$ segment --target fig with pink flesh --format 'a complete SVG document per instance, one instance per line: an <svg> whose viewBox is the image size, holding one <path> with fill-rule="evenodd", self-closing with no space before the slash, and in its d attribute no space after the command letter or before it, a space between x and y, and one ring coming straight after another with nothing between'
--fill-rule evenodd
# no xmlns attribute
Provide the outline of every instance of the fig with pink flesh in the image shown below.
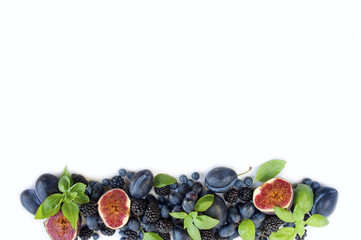
<svg viewBox="0 0 361 240"><path fill-rule="evenodd" d="M289 210L291 208L293 200L293 189L291 183L284 179L278 177L269 180L254 190L253 196L253 200L255 207L265 214L274 214L274 208L275 206Z"/></svg>
<svg viewBox="0 0 361 240"><path fill-rule="evenodd" d="M71 225L71 224L65 217L61 210L58 213L53 216L52 216L46 220L44 224L47 231L51 239L56 240L75 240L77 237L79 227L80 229L81 221L81 217L79 217L77 230L74 229Z"/></svg>
<svg viewBox="0 0 361 240"><path fill-rule="evenodd" d="M112 229L118 229L124 226L128 221L130 213L130 200L127 194L121 189L115 189L111 190L107 192L99 199L98 204L98 208L99 214L101 218L106 226Z"/></svg>

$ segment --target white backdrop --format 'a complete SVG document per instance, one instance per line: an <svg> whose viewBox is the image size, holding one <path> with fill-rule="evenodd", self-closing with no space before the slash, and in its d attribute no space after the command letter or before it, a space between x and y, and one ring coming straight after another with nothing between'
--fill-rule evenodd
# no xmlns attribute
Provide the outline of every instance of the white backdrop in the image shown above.
<svg viewBox="0 0 361 240"><path fill-rule="evenodd" d="M49 239L40 220L36 221L22 207L19 200L20 191L32 186L39 175L46 172L60 174L66 164L71 172L81 173L91 179L100 180L114 175L122 167L132 170L148 168L156 173L165 172L177 176L183 173L190 174L196 170L203 174L213 167L222 165L229 166L240 172L274 158L288 160L282 175L296 183L306 176L338 189L340 196L337 210L329 219L331 224L321 229L309 229L308 240L331 239L357 239L360 212L357 208L360 195L352 191L357 185L359 171L356 163L361 160L360 74L361 58L360 4L355 1L260 1L253 3L234 1L101 1L5 1L0 2L0 157L2 164L1 180L3 184L1 197L2 239ZM120 239L119 234L107 239Z"/></svg>

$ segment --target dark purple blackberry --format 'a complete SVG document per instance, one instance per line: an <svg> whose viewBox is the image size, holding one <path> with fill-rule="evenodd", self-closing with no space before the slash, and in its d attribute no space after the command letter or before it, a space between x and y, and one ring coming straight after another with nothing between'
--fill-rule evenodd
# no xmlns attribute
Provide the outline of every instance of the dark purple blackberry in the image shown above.
<svg viewBox="0 0 361 240"><path fill-rule="evenodd" d="M124 233L126 240L136 240L137 236L138 236L137 232L130 230L125 231Z"/></svg>
<svg viewBox="0 0 361 240"><path fill-rule="evenodd" d="M97 205L93 202L88 202L90 203L82 204L79 206L79 211L84 217L91 216L95 216L98 212Z"/></svg>
<svg viewBox="0 0 361 240"><path fill-rule="evenodd" d="M234 188L231 189L226 192L225 192L224 196L224 200L229 203L233 203L237 202L237 201L239 197L239 190L238 190Z"/></svg>
<svg viewBox="0 0 361 240"><path fill-rule="evenodd" d="M101 234L105 235L106 236L110 236L114 235L115 231L114 229L109 228L103 223L101 224L99 224L99 226Z"/></svg>
<svg viewBox="0 0 361 240"><path fill-rule="evenodd" d="M213 230L200 230L201 238L203 240L215 240L217 239L215 234L211 231Z"/></svg>
<svg viewBox="0 0 361 240"><path fill-rule="evenodd" d="M123 188L123 187L125 183L124 179L120 176L119 175L112 177L110 180L110 184L112 188Z"/></svg>
<svg viewBox="0 0 361 240"><path fill-rule="evenodd" d="M73 181L73 184L79 183L79 182L84 184L87 185L89 184L86 178L83 176L79 174L71 174L71 177Z"/></svg>
<svg viewBox="0 0 361 240"><path fill-rule="evenodd" d="M139 217L143 215L144 214L147 207L147 201L144 199L137 199L133 201L131 201L131 210L134 215L134 216Z"/></svg>
<svg viewBox="0 0 361 240"><path fill-rule="evenodd" d="M150 201L148 204L147 209L146 209L144 214L146 222L150 223L154 223L158 221L160 218L160 211L158 207L158 203L154 201Z"/></svg>
<svg viewBox="0 0 361 240"><path fill-rule="evenodd" d="M84 225L86 226L83 226L80 230L79 235L78 235L81 240L87 240L91 238L94 232L94 231L89 229L88 226Z"/></svg>
<svg viewBox="0 0 361 240"><path fill-rule="evenodd" d="M269 233L276 232L279 228L284 222L278 217L276 215L272 215L267 218L264 223L264 228L267 233Z"/></svg>
<svg viewBox="0 0 361 240"><path fill-rule="evenodd" d="M244 202L248 202L252 200L253 196L253 192L254 190L248 187L244 187L239 190L239 199Z"/></svg>
<svg viewBox="0 0 361 240"><path fill-rule="evenodd" d="M173 231L174 225L170 220L164 219L162 219L157 222L157 226L158 232L163 233L168 233L172 231Z"/></svg>
<svg viewBox="0 0 361 240"><path fill-rule="evenodd" d="M154 190L157 195L161 196L165 196L169 195L170 191L170 187L169 186L165 186L163 187L159 187L161 188L155 187L154 186Z"/></svg>
<svg viewBox="0 0 361 240"><path fill-rule="evenodd" d="M162 237L163 240L171 240L170 234L168 233L158 233L159 236Z"/></svg>

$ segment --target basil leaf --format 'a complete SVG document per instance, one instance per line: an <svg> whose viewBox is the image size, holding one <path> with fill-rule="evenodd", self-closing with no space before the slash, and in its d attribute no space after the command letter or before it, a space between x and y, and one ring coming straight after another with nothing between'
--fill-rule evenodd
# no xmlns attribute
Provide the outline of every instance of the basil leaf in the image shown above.
<svg viewBox="0 0 361 240"><path fill-rule="evenodd" d="M306 224L307 224L314 227L322 227L328 225L329 222L327 218L319 214L315 214L311 216L311 217L306 220Z"/></svg>
<svg viewBox="0 0 361 240"><path fill-rule="evenodd" d="M61 177L66 176L70 179L70 186L74 185L73 184L73 181L69 172L67 168L68 167L65 167L61 176Z"/></svg>
<svg viewBox="0 0 361 240"><path fill-rule="evenodd" d="M43 213L46 213L51 211L57 208L57 206L61 203L63 199L63 195L59 193L55 193L57 194L53 194L46 198L44 202L43 203Z"/></svg>
<svg viewBox="0 0 361 240"><path fill-rule="evenodd" d="M77 225L79 214L79 208L77 204L73 202L68 202L70 203L64 203L62 206L62 211L64 215L71 224L71 225L75 230L77 229Z"/></svg>
<svg viewBox="0 0 361 240"><path fill-rule="evenodd" d="M170 212L172 213L168 213L173 217L179 219L185 219L188 215L187 213L183 212Z"/></svg>
<svg viewBox="0 0 361 240"><path fill-rule="evenodd" d="M255 226L252 220L248 219L246 219L239 224L238 228L238 232L240 236L243 240L254 240L255 238Z"/></svg>
<svg viewBox="0 0 361 240"><path fill-rule="evenodd" d="M272 240L293 240L297 234L294 228L288 227L283 227L285 228L280 228L277 232L273 232L270 236L269 239Z"/></svg>
<svg viewBox="0 0 361 240"><path fill-rule="evenodd" d="M275 213L282 221L287 222L295 222L295 220L293 214L289 211L285 209L278 207L275 206L274 209Z"/></svg>
<svg viewBox="0 0 361 240"><path fill-rule="evenodd" d="M75 192L66 192L65 195L64 199L66 203L67 202L68 203L74 200L74 198L79 194Z"/></svg>
<svg viewBox="0 0 361 240"><path fill-rule="evenodd" d="M198 213L193 211L189 213L189 217L190 215L194 220L198 215Z"/></svg>
<svg viewBox="0 0 361 240"><path fill-rule="evenodd" d="M304 222L302 221L298 222L296 222L295 226L295 230L297 234L301 237L303 236L305 232L305 229Z"/></svg>
<svg viewBox="0 0 361 240"><path fill-rule="evenodd" d="M294 191L294 204L295 206L299 205L299 207L305 212L303 213L307 213L312 209L313 205L313 201L314 195L312 190L310 186L305 184L298 184Z"/></svg>
<svg viewBox="0 0 361 240"><path fill-rule="evenodd" d="M201 240L201 237L200 232L198 228L192 224L187 228L187 231L190 237L194 240Z"/></svg>
<svg viewBox="0 0 361 240"><path fill-rule="evenodd" d="M43 207L44 205L44 201L39 207L35 215L35 219L43 219L48 218L54 215L59 211L61 206L61 202L53 209L46 212L44 212Z"/></svg>
<svg viewBox="0 0 361 240"><path fill-rule="evenodd" d="M256 175L256 180L260 182L265 182L273 178L281 172L284 167L286 163L286 161L282 160L270 160L261 165L258 169Z"/></svg>
<svg viewBox="0 0 361 240"><path fill-rule="evenodd" d="M214 199L214 195L213 194L210 194L206 195L201 198L196 202L195 209L196 212L203 212L207 210L213 203Z"/></svg>
<svg viewBox="0 0 361 240"><path fill-rule="evenodd" d="M157 234L153 232L145 232L143 236L143 240L162 240L164 239Z"/></svg>
<svg viewBox="0 0 361 240"><path fill-rule="evenodd" d="M184 229L188 228L189 226L193 224L193 218L192 217L188 215L184 220Z"/></svg>
<svg viewBox="0 0 361 240"><path fill-rule="evenodd" d="M210 229L216 226L219 222L219 220L217 219L215 219L205 215L200 215L202 216L197 216L194 220L194 224L200 229Z"/></svg>
<svg viewBox="0 0 361 240"><path fill-rule="evenodd" d="M61 192L65 193L70 187L71 182L68 176L62 176L59 181L58 184L58 188Z"/></svg>
<svg viewBox="0 0 361 240"><path fill-rule="evenodd" d="M77 182L79 183L74 184L69 190L69 192L71 192L84 193L86 189L86 185L83 183Z"/></svg>
<svg viewBox="0 0 361 240"><path fill-rule="evenodd" d="M296 222L297 221L302 221L304 218L305 213L304 212L302 208L298 205L297 204L294 208L293 212L293 216Z"/></svg>
<svg viewBox="0 0 361 240"><path fill-rule="evenodd" d="M170 185L177 182L177 180L173 177L167 174L158 174L154 177L153 181L153 185L158 188Z"/></svg>
<svg viewBox="0 0 361 240"><path fill-rule="evenodd" d="M84 204L89 202L90 200L88 196L86 194L82 193L77 193L77 194L73 200L75 203Z"/></svg>

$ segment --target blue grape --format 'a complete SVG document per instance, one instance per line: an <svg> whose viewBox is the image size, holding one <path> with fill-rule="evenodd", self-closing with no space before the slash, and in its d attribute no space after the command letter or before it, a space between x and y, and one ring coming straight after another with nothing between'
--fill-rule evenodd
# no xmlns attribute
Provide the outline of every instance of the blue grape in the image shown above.
<svg viewBox="0 0 361 240"><path fill-rule="evenodd" d="M255 212L255 208L252 202L247 202L243 205L241 213L242 217L242 218L247 219L251 218Z"/></svg>
<svg viewBox="0 0 361 240"><path fill-rule="evenodd" d="M182 203L182 207L186 213L189 213L193 211L195 207L195 201L193 199L189 198L184 198Z"/></svg>
<svg viewBox="0 0 361 240"><path fill-rule="evenodd" d="M232 206L230 206L227 211L228 222L237 223L238 223L241 221L241 217L242 218L240 213L236 207Z"/></svg>
<svg viewBox="0 0 361 240"><path fill-rule="evenodd" d="M219 236L224 237L229 237L233 235L236 231L236 226L237 228L236 224L233 223L229 223L225 225L220 228L219 233L218 231Z"/></svg>

